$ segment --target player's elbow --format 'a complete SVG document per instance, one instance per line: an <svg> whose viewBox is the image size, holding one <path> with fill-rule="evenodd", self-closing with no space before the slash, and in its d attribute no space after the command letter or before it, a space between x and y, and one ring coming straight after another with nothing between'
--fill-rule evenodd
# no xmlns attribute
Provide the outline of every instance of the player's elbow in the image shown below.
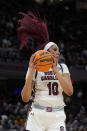
<svg viewBox="0 0 87 131"><path fill-rule="evenodd" d="M73 95L73 92L70 92L66 95L71 96Z"/></svg>
<svg viewBox="0 0 87 131"><path fill-rule="evenodd" d="M28 101L29 103L29 98L23 97L22 95L22 101L27 103Z"/></svg>
<svg viewBox="0 0 87 131"><path fill-rule="evenodd" d="M26 96L21 93L22 101L27 103L28 101L29 103L29 97Z"/></svg>
<svg viewBox="0 0 87 131"><path fill-rule="evenodd" d="M72 89L68 91L67 94L68 96L72 96L73 94L73 89Z"/></svg>

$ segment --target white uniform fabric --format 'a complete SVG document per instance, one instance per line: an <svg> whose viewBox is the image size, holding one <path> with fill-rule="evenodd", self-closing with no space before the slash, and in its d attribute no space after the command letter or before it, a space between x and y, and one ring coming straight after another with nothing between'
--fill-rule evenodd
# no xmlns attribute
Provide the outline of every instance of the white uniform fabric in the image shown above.
<svg viewBox="0 0 87 131"><path fill-rule="evenodd" d="M46 112L45 110L41 110L36 108L32 108L32 111L29 113L28 118L26 122L26 130L33 131L66 131L65 122L66 117L64 111L64 110L57 111L53 112Z"/></svg>
<svg viewBox="0 0 87 131"><path fill-rule="evenodd" d="M46 110L38 109L32 106L32 110L29 115L26 124L26 129L32 131L37 131L35 130L42 131L65 131L65 119L66 117L64 112L64 108L63 108L65 105L63 98L63 91L59 82L59 81L52 70L51 68L49 71L45 72L39 72L38 70L38 74L35 81L35 72L33 78L33 79L35 82L35 87L36 92L35 95L34 104L40 105L46 107L53 107L53 108L57 107L62 108L61 110L52 112L46 112ZM59 71L61 74L64 73L69 73L69 71L66 65L65 64L61 64L61 66L58 63L57 67ZM28 77L29 69L26 75L26 79ZM62 73L62 71L61 67L62 65L63 71Z"/></svg>

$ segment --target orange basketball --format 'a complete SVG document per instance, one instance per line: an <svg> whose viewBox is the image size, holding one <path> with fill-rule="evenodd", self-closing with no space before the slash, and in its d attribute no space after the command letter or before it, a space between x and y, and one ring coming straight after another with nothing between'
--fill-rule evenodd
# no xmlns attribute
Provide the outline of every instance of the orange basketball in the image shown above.
<svg viewBox="0 0 87 131"><path fill-rule="evenodd" d="M36 52L35 53L36 59L35 62L36 65L39 61L39 65L36 66L36 70L40 71L41 72L45 72L49 70L52 66L52 57L50 52L44 50L40 50Z"/></svg>

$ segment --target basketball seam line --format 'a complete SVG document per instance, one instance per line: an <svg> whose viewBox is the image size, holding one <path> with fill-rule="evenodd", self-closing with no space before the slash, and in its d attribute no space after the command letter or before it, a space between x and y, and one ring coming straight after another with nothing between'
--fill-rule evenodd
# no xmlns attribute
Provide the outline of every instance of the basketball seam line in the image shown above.
<svg viewBox="0 0 87 131"><path fill-rule="evenodd" d="M36 62L39 60L43 59L41 58L45 58L49 56L51 55L49 55L47 56L45 56L40 58L35 61Z"/></svg>
<svg viewBox="0 0 87 131"><path fill-rule="evenodd" d="M46 66L51 64L52 63L48 64L42 65L37 65L40 66Z"/></svg>

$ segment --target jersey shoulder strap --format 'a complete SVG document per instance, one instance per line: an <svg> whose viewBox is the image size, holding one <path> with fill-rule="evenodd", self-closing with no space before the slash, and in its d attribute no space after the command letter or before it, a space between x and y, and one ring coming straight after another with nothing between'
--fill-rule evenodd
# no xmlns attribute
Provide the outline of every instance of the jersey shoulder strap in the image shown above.
<svg viewBox="0 0 87 131"><path fill-rule="evenodd" d="M35 75L35 79L36 79L38 72L36 69Z"/></svg>
<svg viewBox="0 0 87 131"><path fill-rule="evenodd" d="M61 68L63 74L63 68L60 62L59 64Z"/></svg>

